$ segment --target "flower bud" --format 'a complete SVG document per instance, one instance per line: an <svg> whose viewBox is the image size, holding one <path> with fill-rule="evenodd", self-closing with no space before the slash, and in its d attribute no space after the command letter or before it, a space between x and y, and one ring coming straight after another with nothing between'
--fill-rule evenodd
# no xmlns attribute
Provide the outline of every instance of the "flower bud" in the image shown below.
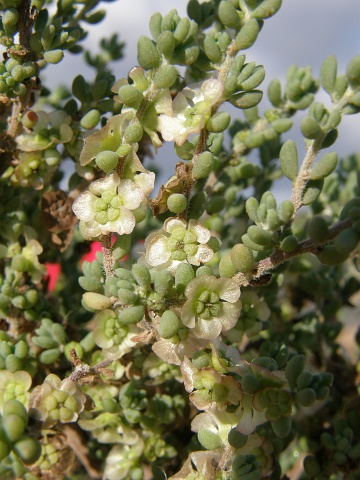
<svg viewBox="0 0 360 480"><path fill-rule="evenodd" d="M98 167L105 172L107 172L115 169L118 163L120 157L119 156L116 152L106 150L97 154L95 158L95 162Z"/></svg>
<svg viewBox="0 0 360 480"><path fill-rule="evenodd" d="M159 323L159 334L162 338L169 339L176 335L181 325L182 325L179 319L175 313L167 309L162 316Z"/></svg>
<svg viewBox="0 0 360 480"><path fill-rule="evenodd" d="M133 123L130 125L125 129L124 136L125 141L130 144L137 143L140 141L144 133L143 128L139 123Z"/></svg>
<svg viewBox="0 0 360 480"><path fill-rule="evenodd" d="M118 312L118 318L121 323L125 325L134 324L135 324L142 320L142 319L144 315L144 307L142 306L131 306L129 307L124 309Z"/></svg>
<svg viewBox="0 0 360 480"><path fill-rule="evenodd" d="M185 196L183 194L175 193L169 196L167 200L167 204L168 208L172 213L179 214L185 210L187 205L187 201Z"/></svg>
<svg viewBox="0 0 360 480"><path fill-rule="evenodd" d="M207 121L205 126L208 131L211 132L218 133L223 131L227 129L230 123L231 118L229 113L224 111L219 111L214 115Z"/></svg>
<svg viewBox="0 0 360 480"><path fill-rule="evenodd" d="M149 38L145 36L141 36L138 41L137 45L138 57L139 64L146 70L159 67L160 66L161 58L160 54L156 48L155 43Z"/></svg>
<svg viewBox="0 0 360 480"><path fill-rule="evenodd" d="M242 244L236 244L231 250L231 258L232 264L236 271L239 272L245 273L249 271L253 268L255 261L252 251L249 248Z"/></svg>
<svg viewBox="0 0 360 480"><path fill-rule="evenodd" d="M334 152L329 152L322 157L313 167L309 174L309 178L313 180L318 180L323 179L332 173L335 169L337 165L338 161L338 155Z"/></svg>
<svg viewBox="0 0 360 480"><path fill-rule="evenodd" d="M83 116L80 122L80 125L84 128L88 130L95 128L95 127L100 121L100 114L99 110L95 109L92 109Z"/></svg>
<svg viewBox="0 0 360 480"><path fill-rule="evenodd" d="M58 49L56 50L49 51L44 53L44 58L48 63L53 64L55 64L60 63L64 56L64 52L62 50Z"/></svg>
<svg viewBox="0 0 360 480"><path fill-rule="evenodd" d="M218 9L218 15L220 20L226 28L231 28L237 30L240 28L241 22L240 17L240 13L230 1L224 0L220 2Z"/></svg>
<svg viewBox="0 0 360 480"><path fill-rule="evenodd" d="M118 94L119 101L132 108L138 108L143 100L143 95L135 86L131 85L124 85L119 89Z"/></svg>
<svg viewBox="0 0 360 480"><path fill-rule="evenodd" d="M173 85L176 80L178 73L176 69L173 65L164 65L157 69L157 70L153 78L153 80L155 84L158 88L169 88Z"/></svg>
<svg viewBox="0 0 360 480"><path fill-rule="evenodd" d="M89 307L94 310L103 310L108 308L112 306L113 302L111 299L101 294L93 292L87 292L83 294L83 300L85 304Z"/></svg>
<svg viewBox="0 0 360 480"><path fill-rule="evenodd" d="M247 49L253 45L257 38L259 31L259 25L256 19L252 18L241 28L235 39L235 44L238 50L243 50Z"/></svg>
<svg viewBox="0 0 360 480"><path fill-rule="evenodd" d="M230 103L237 108L244 109L251 108L255 106L261 101L263 94L260 90L252 90L254 91L244 92L232 95L229 99Z"/></svg>
<svg viewBox="0 0 360 480"><path fill-rule="evenodd" d="M296 144L293 140L287 140L281 148L279 156L281 169L285 176L294 182L298 173L298 156Z"/></svg>

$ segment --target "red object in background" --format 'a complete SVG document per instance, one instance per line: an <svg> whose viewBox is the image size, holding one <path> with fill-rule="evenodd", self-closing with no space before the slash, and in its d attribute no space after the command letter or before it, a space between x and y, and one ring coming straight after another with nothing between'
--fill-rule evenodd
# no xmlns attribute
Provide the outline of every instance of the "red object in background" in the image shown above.
<svg viewBox="0 0 360 480"><path fill-rule="evenodd" d="M59 263L44 263L47 270L48 286L47 291L51 292L55 290L57 282L61 273L61 267ZM90 251L85 254L81 257L81 264L85 261L91 261L95 260L97 251L102 251L101 242L92 242L90 246Z"/></svg>

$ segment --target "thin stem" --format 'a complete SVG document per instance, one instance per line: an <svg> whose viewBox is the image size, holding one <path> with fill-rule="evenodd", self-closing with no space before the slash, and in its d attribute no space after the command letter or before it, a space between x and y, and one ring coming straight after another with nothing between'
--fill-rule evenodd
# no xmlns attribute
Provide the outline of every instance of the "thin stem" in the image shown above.
<svg viewBox="0 0 360 480"><path fill-rule="evenodd" d="M113 269L114 263L114 259L112 253L111 247L112 243L111 244L112 238L112 234L108 234L110 235L102 235L100 239L100 242L102 247L103 259L103 263L106 276L107 277L111 277L115 276L115 273Z"/></svg>

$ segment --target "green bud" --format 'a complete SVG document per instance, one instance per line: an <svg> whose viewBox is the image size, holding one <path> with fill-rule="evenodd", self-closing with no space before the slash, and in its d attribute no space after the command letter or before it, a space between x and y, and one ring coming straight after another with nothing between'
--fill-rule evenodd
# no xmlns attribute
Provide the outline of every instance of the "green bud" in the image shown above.
<svg viewBox="0 0 360 480"><path fill-rule="evenodd" d="M230 278L234 276L237 272L232 262L231 253L227 251L222 257L219 263L219 273L221 277L225 277Z"/></svg>
<svg viewBox="0 0 360 480"><path fill-rule="evenodd" d="M207 202L207 196L206 192L202 191L197 193L190 199L188 210L188 219L195 219L195 220L199 219L204 212L206 208Z"/></svg>
<svg viewBox="0 0 360 480"><path fill-rule="evenodd" d="M116 152L106 150L99 153L98 154L95 158L95 162L98 167L105 172L111 171L115 169L118 163L120 157L119 156Z"/></svg>
<svg viewBox="0 0 360 480"><path fill-rule="evenodd" d="M220 20L226 28L231 28L237 30L240 28L241 22L239 12L231 2L226 0L220 2L218 9L218 15Z"/></svg>
<svg viewBox="0 0 360 480"><path fill-rule="evenodd" d="M286 118L280 118L271 122L271 126L272 126L276 133L281 134L287 131L291 128L293 123L290 119Z"/></svg>
<svg viewBox="0 0 360 480"><path fill-rule="evenodd" d="M194 180L198 180L204 178L206 178L211 172L213 168L214 164L214 160L213 155L209 152L203 152L196 160L193 167L192 171L192 175Z"/></svg>
<svg viewBox="0 0 360 480"><path fill-rule="evenodd" d="M271 422L271 425L274 432L276 436L280 438L284 438L288 436L291 430L291 417L281 417L277 420Z"/></svg>
<svg viewBox="0 0 360 480"><path fill-rule="evenodd" d="M294 390L296 386L297 379L304 369L305 363L305 357L303 354L299 354L293 356L288 362L285 368L285 376L288 382L291 389Z"/></svg>
<svg viewBox="0 0 360 480"><path fill-rule="evenodd" d="M170 292L172 289L174 285L174 279L170 271L168 270L163 270L155 272L154 281L154 288L158 294L162 297L166 297Z"/></svg>
<svg viewBox="0 0 360 480"><path fill-rule="evenodd" d="M267 246L272 243L272 235L271 233L256 225L251 225L248 229L247 233L249 237L253 242L263 246Z"/></svg>
<svg viewBox="0 0 360 480"><path fill-rule="evenodd" d="M263 92L259 90L254 90L252 91L244 92L232 95L229 99L230 103L237 108L244 109L251 108L255 106L262 100Z"/></svg>
<svg viewBox="0 0 360 480"><path fill-rule="evenodd" d="M39 358L40 362L44 364L49 365L54 363L60 358L61 352L59 348L53 348L44 351L40 353Z"/></svg>
<svg viewBox="0 0 360 480"><path fill-rule="evenodd" d="M150 19L149 24L150 31L154 39L156 40L161 33L161 31L162 15L158 12L157 12L152 15Z"/></svg>
<svg viewBox="0 0 360 480"><path fill-rule="evenodd" d="M130 125L125 129L124 136L125 141L130 144L137 143L141 140L142 137L144 132L142 126L138 123L133 123Z"/></svg>
<svg viewBox="0 0 360 480"><path fill-rule="evenodd" d="M26 425L26 423L23 418L15 414L9 414L5 416L4 415L2 423L3 423L2 427L9 441L13 443L17 441L21 437L24 432Z"/></svg>
<svg viewBox="0 0 360 480"><path fill-rule="evenodd" d="M253 268L255 261L252 251L249 248L242 244L236 244L231 250L231 258L232 264L236 271L239 272L245 273L249 271Z"/></svg>
<svg viewBox="0 0 360 480"><path fill-rule="evenodd" d="M268 18L272 16L278 11L281 6L282 0L263 0L258 7L254 9L251 13L251 16L254 18L263 19Z"/></svg>
<svg viewBox="0 0 360 480"><path fill-rule="evenodd" d="M161 58L160 54L156 48L155 43L149 38L145 36L141 36L138 41L137 45L138 57L139 64L146 70L159 67L161 62Z"/></svg>
<svg viewBox="0 0 360 480"><path fill-rule="evenodd" d="M360 55L358 55L353 58L350 61L347 67L346 74L347 79L349 83L354 89L359 87L360 85Z"/></svg>
<svg viewBox="0 0 360 480"><path fill-rule="evenodd" d="M223 131L227 129L230 123L231 118L229 113L224 111L219 111L214 115L207 121L205 126L208 131L211 132L218 133Z"/></svg>
<svg viewBox="0 0 360 480"><path fill-rule="evenodd" d="M300 127L302 132L305 137L311 139L315 139L322 134L322 130L320 125L319 124L313 117L307 116L301 120Z"/></svg>
<svg viewBox="0 0 360 480"><path fill-rule="evenodd" d="M182 294L188 284L195 276L193 268L190 264L186 263L182 263L178 265L178 266L175 273L175 283L176 291L180 294Z"/></svg>
<svg viewBox="0 0 360 480"><path fill-rule="evenodd" d="M279 107L282 103L281 84L278 79L275 79L270 82L268 89L268 95L270 102L274 105L272 106Z"/></svg>
<svg viewBox="0 0 360 480"><path fill-rule="evenodd" d="M324 180L309 180L306 185L303 193L303 197L302 201L303 205L309 205L315 201L320 195L324 184Z"/></svg>
<svg viewBox="0 0 360 480"><path fill-rule="evenodd" d="M210 61L216 64L217 64L221 63L222 57L222 53L219 46L216 41L213 34L210 33L205 36L204 41L204 50L206 55Z"/></svg>
<svg viewBox="0 0 360 480"><path fill-rule="evenodd" d="M259 25L256 19L252 18L241 28L235 39L235 44L238 50L243 50L247 49L253 45L257 38L259 31Z"/></svg>
<svg viewBox="0 0 360 480"><path fill-rule="evenodd" d="M330 152L326 154L315 164L310 172L309 177L312 180L319 180L323 179L332 173L335 169L337 165L338 161L338 155L334 152Z"/></svg>
<svg viewBox="0 0 360 480"><path fill-rule="evenodd" d="M179 214L183 212L186 208L187 206L187 202L186 198L183 194L175 193L169 196L167 200L167 204L168 208L172 213Z"/></svg>
<svg viewBox="0 0 360 480"><path fill-rule="evenodd" d="M317 243L321 243L325 242L328 238L329 232L328 228L328 224L324 217L319 215L315 215L317 216L312 217L309 222L307 228L307 232L310 237Z"/></svg>
<svg viewBox="0 0 360 480"><path fill-rule="evenodd" d="M296 144L293 140L287 140L281 148L279 156L281 169L285 176L294 182L296 180L298 172L298 156Z"/></svg>
<svg viewBox="0 0 360 480"><path fill-rule="evenodd" d="M169 88L173 85L176 80L178 73L176 69L173 65L164 65L157 69L157 70L153 78L153 80L155 84L158 88Z"/></svg>
<svg viewBox="0 0 360 480"><path fill-rule="evenodd" d="M198 439L201 444L205 449L209 450L213 450L217 448L221 447L222 443L220 437L216 434L210 431L205 429L201 429L198 433Z"/></svg>
<svg viewBox="0 0 360 480"><path fill-rule="evenodd" d="M131 324L135 324L142 320L142 319L144 315L144 306L131 306L119 311L117 315L120 322L125 325Z"/></svg>
<svg viewBox="0 0 360 480"><path fill-rule="evenodd" d="M280 245L281 250L288 253L293 251L298 247L299 243L297 237L294 235L290 235L285 238L282 241Z"/></svg>
<svg viewBox="0 0 360 480"><path fill-rule="evenodd" d="M25 464L31 464L35 462L40 456L42 450L41 445L38 440L25 436L24 436L18 440L13 447L13 448L16 453Z"/></svg>
<svg viewBox="0 0 360 480"><path fill-rule="evenodd" d="M143 100L143 95L135 86L131 85L124 85L119 89L118 93L118 97L120 101L121 102L128 106L132 108L138 108Z"/></svg>
<svg viewBox="0 0 360 480"><path fill-rule="evenodd" d="M309 455L304 458L303 464L305 473L311 478L315 478L319 475L320 475L322 470L320 465L314 456L310 455Z"/></svg>
<svg viewBox="0 0 360 480"><path fill-rule="evenodd" d="M297 393L297 402L302 406L307 407L312 405L316 400L316 395L315 391L311 388L304 388Z"/></svg>
<svg viewBox="0 0 360 480"><path fill-rule="evenodd" d="M90 130L96 127L100 121L100 112L96 109L92 109L83 116L80 122L80 125L84 128L88 130Z"/></svg>
<svg viewBox="0 0 360 480"><path fill-rule="evenodd" d="M56 50L49 51L44 53L44 58L48 63L53 64L55 64L60 63L64 56L64 52L62 50L58 49Z"/></svg>
<svg viewBox="0 0 360 480"><path fill-rule="evenodd" d="M167 310L162 316L159 323L159 334L162 338L169 339L176 335L178 331L182 324L177 316L173 311Z"/></svg>
<svg viewBox="0 0 360 480"><path fill-rule="evenodd" d="M93 292L87 292L83 294L83 300L85 304L89 307L94 310L103 310L108 308L112 306L113 302L111 299L101 294Z"/></svg>
<svg viewBox="0 0 360 480"><path fill-rule="evenodd" d="M167 30L165 30L158 36L157 41L157 50L167 58L171 57L176 46L176 41L174 35L171 31Z"/></svg>

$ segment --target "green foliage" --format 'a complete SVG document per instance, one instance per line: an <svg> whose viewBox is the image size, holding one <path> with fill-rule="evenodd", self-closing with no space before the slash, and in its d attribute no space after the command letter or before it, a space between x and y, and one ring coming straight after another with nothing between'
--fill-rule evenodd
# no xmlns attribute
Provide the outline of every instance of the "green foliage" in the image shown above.
<svg viewBox="0 0 360 480"><path fill-rule="evenodd" d="M349 336L347 319L359 290L359 248L360 232L359 153L342 158L336 143L343 116L360 112L360 56L351 59L341 74L335 56L325 58L315 79L310 67L290 66L284 82L271 78L267 92L270 108L262 109L264 66L253 61L252 47L282 5L281 0L189 0L187 16L181 18L175 9L164 15L156 12L149 20L150 36L141 35L137 43L138 63L125 78L115 79L110 64L121 58L124 45L116 35L100 41L100 52L86 51L86 26L100 23L106 15L99 2L44 1L1 0L0 40L4 53L0 68L0 195L0 478L95 478L141 480L145 478L256 480L263 478L281 479L299 470L300 479L358 479L360 451L358 349L343 343ZM44 85L43 70L78 52L95 71L93 81L78 73L69 88L61 86L50 93ZM151 146L155 155L166 141L172 144L178 160L174 173L150 199L158 173L148 169ZM277 180L283 177L292 184L290 197L277 201ZM292 140L293 118L300 113L299 124L305 147ZM74 172L66 185L62 179L65 160L73 162ZM46 274L53 263L62 271L54 286ZM319 87L329 95L326 106L318 100ZM84 258L90 244L102 252ZM237 110L226 110L227 101Z"/></svg>

